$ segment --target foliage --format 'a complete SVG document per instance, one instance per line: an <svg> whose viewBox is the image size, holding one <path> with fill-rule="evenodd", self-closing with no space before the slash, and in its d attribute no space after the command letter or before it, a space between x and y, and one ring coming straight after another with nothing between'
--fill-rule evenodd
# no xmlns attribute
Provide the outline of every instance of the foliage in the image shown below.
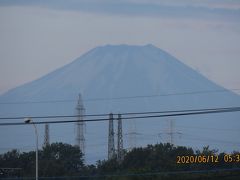
<svg viewBox="0 0 240 180"><path fill-rule="evenodd" d="M194 151L193 149L181 146L176 147L171 144L167 143L168 144L163 144L149 145L146 147L135 148L126 154L124 159L120 164L114 159L107 161L99 161L97 167L100 174L118 174L122 176L118 177L112 177L109 179L124 179L128 180L132 179L136 180L149 179L160 179L169 180L174 179L178 180L191 179L219 179L224 176L227 179L239 179L240 175L239 170L236 172L219 172L211 171L219 168L223 169L230 168L240 168L240 162L236 163L225 163L223 159L225 153L217 153L217 150L210 150L208 146L203 148L203 150ZM219 157L219 163L214 163L209 162L207 163L187 163L177 164L176 157L178 156L199 156L204 157L210 156ZM206 171L206 173L184 173L187 171L197 172L200 171ZM231 154L240 154L239 152L235 152ZM138 174L138 176L133 176L133 174Z"/></svg>
<svg viewBox="0 0 240 180"><path fill-rule="evenodd" d="M38 151L39 159L39 176L45 177L52 176L68 176L79 175L79 173L83 168L84 164L83 163L83 155L80 151L78 147L72 146L67 144L59 143L54 143L49 145ZM20 152L16 150L11 151L6 153L0 156L0 167L8 167L21 168L21 175L25 177L29 176L34 177L35 175L35 152L33 151L20 153Z"/></svg>
<svg viewBox="0 0 240 180"><path fill-rule="evenodd" d="M240 175L239 171L230 172L212 171L210 170L232 168L240 168L240 162L236 162L228 163L224 162L225 153L219 153L215 150L211 150L208 146L200 150L195 151L191 148L180 146L174 146L168 143L164 144L149 145L146 147L135 148L125 154L124 160L120 162L115 158L109 160L97 161L96 165L84 165L83 155L80 151L79 148L68 144L58 143L54 143L39 150L39 177L66 177L64 179L79 179L78 176L85 177L82 179L91 179L94 177L98 179L111 179L131 180L154 179L159 179L170 180L174 179L178 180L189 179L219 179L224 177L226 179L239 179ZM35 173L35 152L33 151L21 153L15 149L4 154L0 155L0 167L9 167L22 168L21 173L4 174L0 173L0 177L34 177ZM216 163L186 163L176 164L176 156L218 156L220 162ZM234 152L229 155L239 155L239 152ZM206 173L196 173L200 171L206 171ZM184 173L187 171L192 172L193 173Z"/></svg>

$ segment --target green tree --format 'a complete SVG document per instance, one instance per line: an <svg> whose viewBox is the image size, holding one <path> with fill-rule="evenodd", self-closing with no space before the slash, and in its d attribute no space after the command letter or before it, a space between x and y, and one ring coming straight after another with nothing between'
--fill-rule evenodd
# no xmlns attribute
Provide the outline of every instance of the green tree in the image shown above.
<svg viewBox="0 0 240 180"><path fill-rule="evenodd" d="M78 147L67 144L61 143L54 143L49 145L38 151L39 159L39 177L67 176L73 176L82 175L84 167L83 159L83 155ZM0 156L0 167L6 167L21 168L22 176L31 177L35 177L35 153L34 151L19 153L16 149L6 153Z"/></svg>
<svg viewBox="0 0 240 180"><path fill-rule="evenodd" d="M71 176L75 175L79 175L84 165L83 162L83 155L79 149L78 147L69 145L69 144L58 143L54 143L45 147L44 147L40 155L40 162L39 166L42 167L39 169L41 169L39 173L41 176L60 176L64 175L66 176L71 175Z"/></svg>

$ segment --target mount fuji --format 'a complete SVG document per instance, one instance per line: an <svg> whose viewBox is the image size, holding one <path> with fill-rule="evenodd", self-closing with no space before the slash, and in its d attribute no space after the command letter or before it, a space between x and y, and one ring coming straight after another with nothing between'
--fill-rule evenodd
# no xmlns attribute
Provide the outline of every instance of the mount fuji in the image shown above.
<svg viewBox="0 0 240 180"><path fill-rule="evenodd" d="M156 111L211 108L240 106L240 96L216 84L183 63L168 53L152 45L139 46L129 45L107 45L94 48L69 64L50 73L36 80L13 89L0 96L0 117L9 117L22 116L26 117L58 115L74 115L79 92L81 93L86 110L86 114L95 114ZM230 113L211 114L192 116L187 116L167 118L159 118L123 121L124 143L124 147L128 148L134 144L134 146L143 146L150 143L167 142L170 135L174 139L173 143L177 145L184 145L199 148L206 145L225 151L239 150L240 144L238 140L240 133L239 111ZM87 162L93 162L99 159L107 158L107 146L108 122L89 122L86 126L86 131L85 135L86 141L86 157ZM34 145L33 127L25 126L0 126L0 142L2 149L17 148L24 150L33 149ZM61 141L74 144L74 124L59 124L55 125L50 125L50 132L51 142L57 141ZM44 130L43 125L38 125L41 142L43 138ZM129 132L135 132L135 137L130 137ZM9 122L20 122L20 120L9 120Z"/></svg>

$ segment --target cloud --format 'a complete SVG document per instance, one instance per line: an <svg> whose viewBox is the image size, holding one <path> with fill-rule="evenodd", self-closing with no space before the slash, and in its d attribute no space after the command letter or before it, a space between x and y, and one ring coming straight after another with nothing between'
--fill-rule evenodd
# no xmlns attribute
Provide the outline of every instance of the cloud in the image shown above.
<svg viewBox="0 0 240 180"><path fill-rule="evenodd" d="M158 1L154 0L121 0L117 1L105 0L46 0L2 0L0 2L0 6L37 6L60 10L81 11L81 12L96 13L115 15L134 16L141 16L162 17L185 18L212 19L218 19L230 21L239 21L240 15L240 2L235 0L200 0L181 0L181 4L179 0Z"/></svg>
<svg viewBox="0 0 240 180"><path fill-rule="evenodd" d="M181 6L179 7L185 6L202 7L213 8L232 9L240 9L240 1L238 0L120 0L125 2L140 3L147 3L164 5L175 6Z"/></svg>

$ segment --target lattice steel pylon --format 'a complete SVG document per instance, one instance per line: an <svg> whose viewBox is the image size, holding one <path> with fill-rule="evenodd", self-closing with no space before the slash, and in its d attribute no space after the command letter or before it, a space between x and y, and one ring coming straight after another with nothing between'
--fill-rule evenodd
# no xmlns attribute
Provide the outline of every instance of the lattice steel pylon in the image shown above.
<svg viewBox="0 0 240 180"><path fill-rule="evenodd" d="M111 159L115 157L115 153L114 138L114 128L113 119L113 115L111 112L109 115L109 123L108 138L108 159Z"/></svg>
<svg viewBox="0 0 240 180"><path fill-rule="evenodd" d="M85 141L84 132L84 128L86 125L84 121L82 120L84 120L85 110L82 99L81 94L79 94L78 102L76 107L77 113L77 119L78 121L76 123L76 144L84 155L85 152Z"/></svg>
<svg viewBox="0 0 240 180"><path fill-rule="evenodd" d="M174 123L172 119L170 119L168 120L169 124L167 133L169 136L169 140L167 141L171 144L174 144L174 135L176 132L174 130Z"/></svg>
<svg viewBox="0 0 240 180"><path fill-rule="evenodd" d="M137 134L136 121L133 119L132 119L128 121L128 134L127 132L128 138L128 150L132 150L133 148L137 147Z"/></svg>
<svg viewBox="0 0 240 180"><path fill-rule="evenodd" d="M117 156L118 162L121 162L123 159L123 142L122 127L122 123L121 114L118 114L118 120L117 118L118 122L118 131L117 136L118 134L117 138L118 136L117 149Z"/></svg>
<svg viewBox="0 0 240 180"><path fill-rule="evenodd" d="M43 147L45 147L49 145L50 143L49 129L49 124L45 124L45 128L44 139Z"/></svg>

